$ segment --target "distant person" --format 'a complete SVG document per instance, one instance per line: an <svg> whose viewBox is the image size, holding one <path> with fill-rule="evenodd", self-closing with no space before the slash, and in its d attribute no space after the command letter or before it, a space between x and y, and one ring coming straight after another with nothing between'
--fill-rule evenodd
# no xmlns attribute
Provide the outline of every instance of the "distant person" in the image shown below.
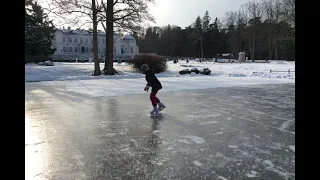
<svg viewBox="0 0 320 180"><path fill-rule="evenodd" d="M162 103L160 101L156 96L157 92L161 89L162 89L162 86L160 82L152 71L150 70L148 65L147 64L143 64L140 69L146 76L145 76L147 83L146 88L145 86L144 91L148 92L149 88L152 87L151 93L150 94L150 98L153 108L154 109L150 112L151 114L152 115L159 115L159 111L162 111L166 106ZM158 105L159 107L156 106Z"/></svg>

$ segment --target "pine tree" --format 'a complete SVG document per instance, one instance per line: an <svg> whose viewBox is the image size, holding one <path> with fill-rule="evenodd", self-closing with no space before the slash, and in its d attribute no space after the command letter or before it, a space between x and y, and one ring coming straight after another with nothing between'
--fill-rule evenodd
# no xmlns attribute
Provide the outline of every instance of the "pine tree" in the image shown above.
<svg viewBox="0 0 320 180"><path fill-rule="evenodd" d="M25 0L25 55L28 56L44 55L48 57L48 56L52 55L55 51L56 50L51 48L55 30L51 20L49 21L46 14L43 11L42 7L32 0Z"/></svg>
<svg viewBox="0 0 320 180"><path fill-rule="evenodd" d="M204 16L202 20L202 27L204 31L207 31L209 28L210 21L211 19L209 15L209 13L210 12L206 11Z"/></svg>

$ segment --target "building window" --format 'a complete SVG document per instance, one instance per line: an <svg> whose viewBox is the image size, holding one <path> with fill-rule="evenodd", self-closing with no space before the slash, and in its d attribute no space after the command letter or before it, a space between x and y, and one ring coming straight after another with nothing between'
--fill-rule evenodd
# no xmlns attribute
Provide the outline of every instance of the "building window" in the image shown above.
<svg viewBox="0 0 320 180"><path fill-rule="evenodd" d="M88 39L85 39L85 43L88 43Z"/></svg>
<svg viewBox="0 0 320 180"><path fill-rule="evenodd" d="M69 43L72 43L72 39L70 37L69 39Z"/></svg>
<svg viewBox="0 0 320 180"><path fill-rule="evenodd" d="M87 46L86 48L86 52L89 52L89 48Z"/></svg>
<svg viewBox="0 0 320 180"><path fill-rule="evenodd" d="M78 53L78 48L77 47L74 48L76 53L77 51Z"/></svg>
<svg viewBox="0 0 320 180"><path fill-rule="evenodd" d="M103 44L105 44L105 39L103 39Z"/></svg>
<svg viewBox="0 0 320 180"><path fill-rule="evenodd" d="M115 46L113 47L114 53L116 53L116 47Z"/></svg>
<svg viewBox="0 0 320 180"><path fill-rule="evenodd" d="M91 48L90 52L93 52L93 48Z"/></svg>
<svg viewBox="0 0 320 180"><path fill-rule="evenodd" d="M72 47L69 47L69 52L72 52Z"/></svg>
<svg viewBox="0 0 320 180"><path fill-rule="evenodd" d="M63 52L67 52L67 48L65 47L63 47Z"/></svg>
<svg viewBox="0 0 320 180"><path fill-rule="evenodd" d="M93 43L93 39L91 39L91 43Z"/></svg>
<svg viewBox="0 0 320 180"><path fill-rule="evenodd" d="M77 38L74 38L74 42L77 43Z"/></svg>
<svg viewBox="0 0 320 180"><path fill-rule="evenodd" d="M83 40L81 36L80 41L80 43L83 43Z"/></svg>
<svg viewBox="0 0 320 180"><path fill-rule="evenodd" d="M133 53L133 47L131 47L131 53Z"/></svg>
<svg viewBox="0 0 320 180"><path fill-rule="evenodd" d="M65 42L65 37L63 37L63 42Z"/></svg>
<svg viewBox="0 0 320 180"><path fill-rule="evenodd" d="M121 45L121 53L124 53L124 47L125 46Z"/></svg>

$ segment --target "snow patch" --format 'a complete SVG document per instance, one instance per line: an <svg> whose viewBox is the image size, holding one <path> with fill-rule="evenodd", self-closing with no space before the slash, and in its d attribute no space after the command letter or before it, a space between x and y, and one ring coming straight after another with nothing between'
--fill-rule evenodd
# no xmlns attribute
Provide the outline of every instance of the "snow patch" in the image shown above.
<svg viewBox="0 0 320 180"><path fill-rule="evenodd" d="M192 144L188 141L186 140L182 140L180 139L176 141L183 143L190 144Z"/></svg>
<svg viewBox="0 0 320 180"><path fill-rule="evenodd" d="M205 125L218 123L218 121L206 121L208 122L203 122L199 124L201 125Z"/></svg>
<svg viewBox="0 0 320 180"><path fill-rule="evenodd" d="M251 171L251 173L244 174L248 177L251 178L258 177L258 173L255 171Z"/></svg>
<svg viewBox="0 0 320 180"><path fill-rule="evenodd" d="M238 146L236 145L228 145L228 147L234 149L238 148Z"/></svg>
<svg viewBox="0 0 320 180"><path fill-rule="evenodd" d="M212 134L214 135L220 135L224 133L222 132L218 132L216 133Z"/></svg>
<svg viewBox="0 0 320 180"><path fill-rule="evenodd" d="M201 164L200 162L196 160L197 161L193 161L193 163L197 166L202 166L202 162Z"/></svg>
<svg viewBox="0 0 320 180"><path fill-rule="evenodd" d="M293 145L289 145L289 147L294 153L295 151L295 146Z"/></svg>
<svg viewBox="0 0 320 180"><path fill-rule="evenodd" d="M196 136L190 135L186 135L188 136L184 136L184 137L189 139L196 143L197 144L204 144L202 143L206 142L204 138Z"/></svg>
<svg viewBox="0 0 320 180"><path fill-rule="evenodd" d="M228 180L228 179L222 176L218 176L217 178L223 180Z"/></svg>
<svg viewBox="0 0 320 180"><path fill-rule="evenodd" d="M287 128L288 128L289 124L294 121L291 120L288 120L284 122L279 129L284 130Z"/></svg>

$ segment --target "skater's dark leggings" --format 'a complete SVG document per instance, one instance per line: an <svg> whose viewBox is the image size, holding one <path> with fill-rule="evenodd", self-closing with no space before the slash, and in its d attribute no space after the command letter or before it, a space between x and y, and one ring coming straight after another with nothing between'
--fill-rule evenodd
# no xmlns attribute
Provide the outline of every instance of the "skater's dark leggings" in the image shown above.
<svg viewBox="0 0 320 180"><path fill-rule="evenodd" d="M156 97L157 91L153 90L154 91L151 91L150 95L150 99L153 107L154 106L155 106L161 101Z"/></svg>

